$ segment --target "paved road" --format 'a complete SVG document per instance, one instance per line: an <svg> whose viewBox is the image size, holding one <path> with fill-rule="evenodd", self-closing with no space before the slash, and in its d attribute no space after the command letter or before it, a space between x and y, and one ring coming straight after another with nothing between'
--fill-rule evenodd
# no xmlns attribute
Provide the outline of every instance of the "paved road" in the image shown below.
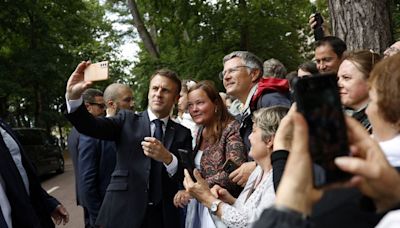
<svg viewBox="0 0 400 228"><path fill-rule="evenodd" d="M58 175L50 175L44 178L41 186L53 196L57 198L67 209L70 215L70 221L66 226L60 225L56 227L71 228L79 228L84 227L83 222L83 212L82 208L76 205L75 194L75 186L74 173L71 159L69 158L67 153L65 157L65 173Z"/></svg>

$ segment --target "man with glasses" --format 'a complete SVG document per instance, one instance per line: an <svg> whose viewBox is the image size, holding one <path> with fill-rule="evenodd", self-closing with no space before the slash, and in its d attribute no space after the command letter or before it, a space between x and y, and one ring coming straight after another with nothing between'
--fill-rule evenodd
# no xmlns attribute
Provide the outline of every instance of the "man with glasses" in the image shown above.
<svg viewBox="0 0 400 228"><path fill-rule="evenodd" d="M285 85L280 83L286 81L286 90L288 93L288 84L286 79L276 79L281 82L277 84L273 81L265 79L267 83L259 84L263 74L263 63L257 56L252 53L245 51L235 51L223 57L223 70L220 74L220 78L223 82L227 94L237 98L232 104L229 110L241 123L240 133L248 152L250 149L250 143L248 137L252 130L252 112L260 108L273 106L276 105L290 105L290 101L287 95L281 92L285 90ZM244 185L246 183L249 176L256 166L255 162L251 161L243 164L238 169L231 173L229 177L235 182L240 185Z"/></svg>
<svg viewBox="0 0 400 228"><path fill-rule="evenodd" d="M91 160L89 154L93 156L94 155L103 153L103 149L99 140L79 133L75 128L73 128L68 138L68 147L74 167L77 204L83 207L84 213L85 227L94 227L94 226L98 211L101 205L102 198L96 189L100 187L93 183L97 177L96 172L97 174L96 160ZM89 113L95 117L104 116L105 112L105 105L102 91L95 89L86 89L82 96L85 106ZM104 190L107 186L103 186ZM114 165L115 163L115 157L114 159Z"/></svg>
<svg viewBox="0 0 400 228"><path fill-rule="evenodd" d="M80 139L80 144L84 143L83 149L79 151L79 157L78 161L80 173L80 188L82 204L85 205L89 215L91 226L94 226L98 214L106 192L106 190L110 182L112 173L114 171L116 162L116 146L114 141L110 141L97 139L81 134ZM132 110L133 106L133 94L131 89L126 85L118 83L108 85L104 92L103 97L106 107L107 118L114 116L121 110Z"/></svg>

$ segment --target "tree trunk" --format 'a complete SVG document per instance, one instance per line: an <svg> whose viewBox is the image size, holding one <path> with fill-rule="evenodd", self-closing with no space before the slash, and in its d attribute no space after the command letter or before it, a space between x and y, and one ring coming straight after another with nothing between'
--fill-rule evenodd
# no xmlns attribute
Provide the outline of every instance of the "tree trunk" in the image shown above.
<svg viewBox="0 0 400 228"><path fill-rule="evenodd" d="M128 6L130 11L133 18L133 24L136 28L142 41L143 41L145 47L148 52L153 59L159 59L159 53L155 44L153 40L145 26L142 19L141 19L137 6L136 2L133 0L127 0Z"/></svg>
<svg viewBox="0 0 400 228"><path fill-rule="evenodd" d="M392 42L391 25L390 21L389 0L329 0L329 11L331 20L332 34L344 40L347 44L348 50L371 49L377 52L382 53Z"/></svg>

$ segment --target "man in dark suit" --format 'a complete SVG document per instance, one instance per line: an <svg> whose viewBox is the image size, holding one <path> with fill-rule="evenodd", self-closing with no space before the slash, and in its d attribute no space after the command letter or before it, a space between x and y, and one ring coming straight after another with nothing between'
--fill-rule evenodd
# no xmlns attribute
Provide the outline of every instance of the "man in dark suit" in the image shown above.
<svg viewBox="0 0 400 228"><path fill-rule="evenodd" d="M80 133L78 148L79 153L78 162L80 194L82 203L88 213L88 217L89 225L86 227L95 227L95 223L103 200L105 196L106 190L110 182L112 173L114 171L116 160L116 146L114 141L100 140ZM117 83L113 83L105 89L102 99L103 101L97 101L105 104L107 108L107 117L115 116L116 112L122 109L130 110L132 108L133 94L131 89L126 85ZM86 104L93 96L85 96L86 92L91 89L87 89L83 95L83 99L88 110L95 117L103 115L97 115L90 110Z"/></svg>
<svg viewBox="0 0 400 228"><path fill-rule="evenodd" d="M178 149L185 149L191 152L191 134L189 130L171 120L169 116L173 106L178 100L181 83L174 72L167 70L158 70L151 78L148 96L149 102L147 111L136 114L132 111L122 110L114 117L108 118L95 118L89 114L82 104L81 94L92 82L84 81L83 71L91 63L81 62L69 79L67 85L67 108L69 113L67 117L80 132L101 139L115 141L117 146L117 163L97 220L96 224L105 227L138 227L179 227L178 209L173 204L173 197L178 190L179 184L183 179L182 167L178 161Z"/></svg>
<svg viewBox="0 0 400 228"><path fill-rule="evenodd" d="M100 164L104 165L111 164L113 170L115 163L115 155L112 157L113 150L111 153L107 153L108 147L103 147L102 141L79 133L74 127L68 138L68 146L72 158L75 174L75 180L77 204L82 206L84 211L84 217L85 227L94 227L94 225L105 193L101 194L100 189L105 189L109 182L109 177L107 183L103 183L104 176L102 176L103 172L99 172L99 168ZM99 90L89 88L83 94L83 99L85 106L89 113L96 117L105 115L105 103L103 97L103 93ZM104 161L102 157L103 152L107 157ZM110 154L109 159L107 154Z"/></svg>
<svg viewBox="0 0 400 228"><path fill-rule="evenodd" d="M46 193L41 186L35 170L32 164L28 159L21 145L9 126L7 126L0 118L0 131L1 135L0 142L0 228L16 227L17 228L22 227L45 228L55 227L51 217L53 217L54 221L59 225L62 221L65 225L68 221L68 213L64 207L54 198Z"/></svg>

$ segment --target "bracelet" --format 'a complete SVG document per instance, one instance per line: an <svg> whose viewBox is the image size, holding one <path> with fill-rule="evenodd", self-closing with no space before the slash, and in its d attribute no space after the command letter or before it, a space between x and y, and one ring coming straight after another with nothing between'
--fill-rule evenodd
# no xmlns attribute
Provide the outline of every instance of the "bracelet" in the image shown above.
<svg viewBox="0 0 400 228"><path fill-rule="evenodd" d="M309 215L306 214L282 205L274 205L271 207L277 211L285 213L295 217L299 218L303 220L307 220L309 219Z"/></svg>

